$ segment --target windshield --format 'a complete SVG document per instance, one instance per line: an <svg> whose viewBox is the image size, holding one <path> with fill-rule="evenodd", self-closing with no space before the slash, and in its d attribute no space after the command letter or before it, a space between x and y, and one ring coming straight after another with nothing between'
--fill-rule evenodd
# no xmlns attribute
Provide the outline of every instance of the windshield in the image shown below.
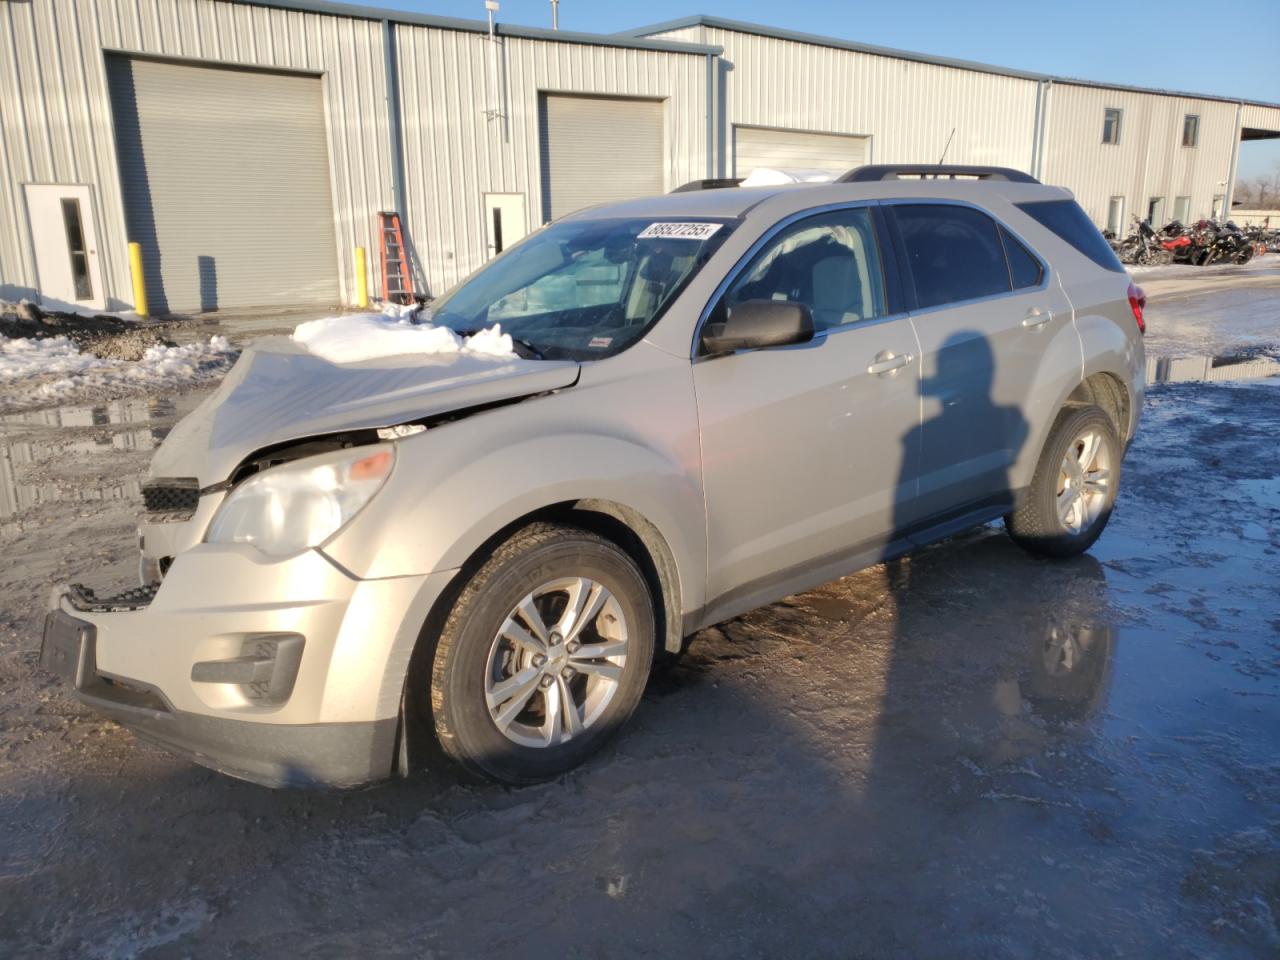
<svg viewBox="0 0 1280 960"><path fill-rule="evenodd" d="M487 265L431 306L431 321L467 335L498 323L528 355L548 359L596 360L618 353L641 338L729 234L733 222L722 220L591 219L556 223L536 233Z"/></svg>

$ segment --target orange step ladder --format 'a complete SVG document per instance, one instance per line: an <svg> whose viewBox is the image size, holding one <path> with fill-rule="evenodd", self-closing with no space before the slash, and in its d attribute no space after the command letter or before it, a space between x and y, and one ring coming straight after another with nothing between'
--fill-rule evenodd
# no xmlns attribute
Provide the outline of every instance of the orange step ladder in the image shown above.
<svg viewBox="0 0 1280 960"><path fill-rule="evenodd" d="M404 245L400 215L393 211L379 212L383 298L386 303L410 304L415 300L406 249Z"/></svg>

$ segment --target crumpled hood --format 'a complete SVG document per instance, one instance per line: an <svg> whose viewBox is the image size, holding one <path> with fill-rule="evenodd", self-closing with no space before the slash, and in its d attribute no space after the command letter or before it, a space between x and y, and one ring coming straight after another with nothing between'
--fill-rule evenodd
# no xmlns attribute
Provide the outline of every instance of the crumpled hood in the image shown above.
<svg viewBox="0 0 1280 960"><path fill-rule="evenodd" d="M244 352L218 389L170 432L155 455L150 470L152 477L197 477L202 488L228 479L236 466L254 451L279 443L347 430L385 427L477 405L492 403L570 386L578 380L579 364L571 361L537 361L463 353L405 356L338 365L314 356L286 336L257 339Z"/></svg>

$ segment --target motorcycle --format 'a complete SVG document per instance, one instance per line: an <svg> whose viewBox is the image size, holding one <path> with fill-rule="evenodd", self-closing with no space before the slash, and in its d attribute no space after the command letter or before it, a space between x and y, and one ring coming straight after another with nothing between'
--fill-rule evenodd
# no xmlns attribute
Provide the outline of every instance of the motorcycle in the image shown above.
<svg viewBox="0 0 1280 960"><path fill-rule="evenodd" d="M1135 216L1137 225L1134 232L1120 242L1117 252L1122 263L1144 265L1165 265L1173 262L1173 253L1163 246L1162 239L1151 225L1149 220L1140 220Z"/></svg>

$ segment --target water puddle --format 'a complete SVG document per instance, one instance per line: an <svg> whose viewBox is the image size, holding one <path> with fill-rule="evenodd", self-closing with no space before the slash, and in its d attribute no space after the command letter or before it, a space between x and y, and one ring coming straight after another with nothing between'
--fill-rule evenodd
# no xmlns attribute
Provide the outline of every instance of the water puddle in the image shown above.
<svg viewBox="0 0 1280 960"><path fill-rule="evenodd" d="M1146 364L1146 380L1147 384L1191 382L1220 382L1259 379L1280 375L1280 360L1263 356L1229 356L1149 357Z"/></svg>
<svg viewBox="0 0 1280 960"><path fill-rule="evenodd" d="M71 406L0 415L0 520L8 520L40 504L52 502L87 502L140 497L140 478L125 475L113 483L108 473L120 469L115 462L98 469L93 459L103 454L121 451L152 451L170 430L178 410L173 400L164 398L133 398L93 405ZM54 461L73 467L67 475L55 480L41 468ZM82 483L75 474L84 475Z"/></svg>

